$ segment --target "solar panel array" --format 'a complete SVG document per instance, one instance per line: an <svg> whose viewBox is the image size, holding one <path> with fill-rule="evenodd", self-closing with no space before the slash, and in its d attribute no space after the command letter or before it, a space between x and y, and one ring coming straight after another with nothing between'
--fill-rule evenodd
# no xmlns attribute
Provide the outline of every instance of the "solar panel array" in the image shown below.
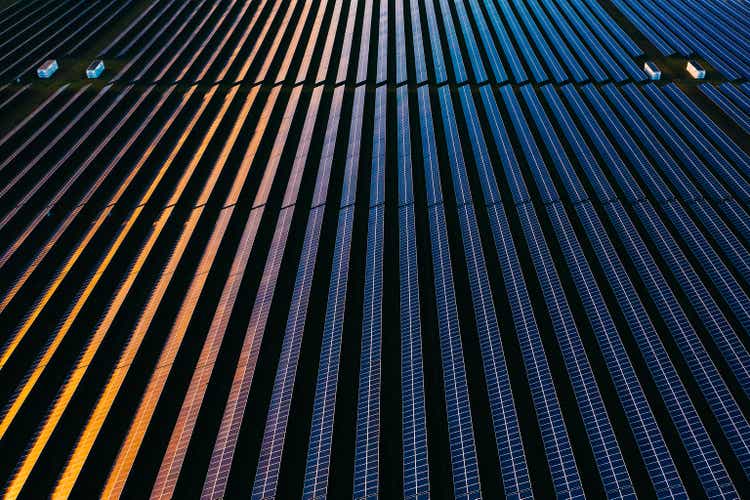
<svg viewBox="0 0 750 500"><path fill-rule="evenodd" d="M94 2L33 0L0 6L0 473L6 497L403 498L691 497L740 498L750 486L750 77L748 7L740 1L497 0L338 0L103 1ZM102 81L83 81L76 68L93 56L108 61ZM60 74L41 84L29 80L40 60L55 56L61 64ZM708 66L708 81L692 82L681 69L691 56ZM647 58L664 67L664 82L648 82L640 67Z"/></svg>

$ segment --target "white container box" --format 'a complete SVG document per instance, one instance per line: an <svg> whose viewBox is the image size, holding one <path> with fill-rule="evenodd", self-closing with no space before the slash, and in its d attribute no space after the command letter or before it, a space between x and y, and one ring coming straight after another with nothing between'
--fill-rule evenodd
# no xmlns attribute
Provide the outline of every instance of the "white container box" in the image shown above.
<svg viewBox="0 0 750 500"><path fill-rule="evenodd" d="M86 74L87 78L91 79L95 79L99 77L103 73L105 66L102 60L94 60L91 64L86 70Z"/></svg>
<svg viewBox="0 0 750 500"><path fill-rule="evenodd" d="M54 74L58 68L57 60L46 60L38 69L37 72L38 77L44 79L50 78Z"/></svg>
<svg viewBox="0 0 750 500"><path fill-rule="evenodd" d="M661 72L655 64L655 63L648 61L644 63L644 71L651 80L660 80L661 76Z"/></svg>
<svg viewBox="0 0 750 500"><path fill-rule="evenodd" d="M689 60L687 64L686 68L688 72L693 78L698 79L704 79L706 72L698 62L694 60Z"/></svg>

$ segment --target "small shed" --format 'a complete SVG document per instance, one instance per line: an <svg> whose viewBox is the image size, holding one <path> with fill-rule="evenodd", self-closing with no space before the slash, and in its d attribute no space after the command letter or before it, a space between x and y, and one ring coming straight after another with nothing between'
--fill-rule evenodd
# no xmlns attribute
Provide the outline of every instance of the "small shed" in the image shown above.
<svg viewBox="0 0 750 500"><path fill-rule="evenodd" d="M103 72L105 68L104 62L101 60L94 60L86 70L86 74L87 78L91 79L95 79L99 77Z"/></svg>
<svg viewBox="0 0 750 500"><path fill-rule="evenodd" d="M58 64L56 60L53 59L45 61L38 69L37 72L39 78L46 79L51 77L55 73L58 68Z"/></svg>
<svg viewBox="0 0 750 500"><path fill-rule="evenodd" d="M703 68L697 61L693 60L689 60L687 64L686 68L688 72L693 78L698 79L704 79L706 74L705 70Z"/></svg>
<svg viewBox="0 0 750 500"><path fill-rule="evenodd" d="M660 80L661 76L661 72L654 62L650 61L644 62L644 71L651 80Z"/></svg>

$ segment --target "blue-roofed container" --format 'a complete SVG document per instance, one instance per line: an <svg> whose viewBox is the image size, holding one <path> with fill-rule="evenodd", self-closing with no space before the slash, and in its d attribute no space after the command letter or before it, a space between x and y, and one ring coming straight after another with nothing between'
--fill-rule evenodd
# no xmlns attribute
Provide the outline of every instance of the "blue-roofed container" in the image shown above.
<svg viewBox="0 0 750 500"><path fill-rule="evenodd" d="M46 61L38 68L37 73L38 77L43 79L47 79L51 77L55 73L58 68L58 64L56 60L52 59Z"/></svg>
<svg viewBox="0 0 750 500"><path fill-rule="evenodd" d="M87 78L91 79L95 79L99 77L103 72L105 68L104 62L101 60L94 60L86 70L86 74Z"/></svg>
<svg viewBox="0 0 750 500"><path fill-rule="evenodd" d="M703 68L697 61L693 60L689 60L687 64L686 68L689 74L695 79L704 79L706 74L705 70Z"/></svg>
<svg viewBox="0 0 750 500"><path fill-rule="evenodd" d="M644 62L644 71L651 80L660 80L661 76L661 72L654 62L650 61Z"/></svg>

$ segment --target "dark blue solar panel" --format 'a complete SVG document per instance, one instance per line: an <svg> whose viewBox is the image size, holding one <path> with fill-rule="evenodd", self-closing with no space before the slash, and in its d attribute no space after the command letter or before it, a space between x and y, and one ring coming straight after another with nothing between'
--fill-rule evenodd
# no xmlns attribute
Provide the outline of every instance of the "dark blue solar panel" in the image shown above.
<svg viewBox="0 0 750 500"><path fill-rule="evenodd" d="M563 104L553 86L549 85L542 87L542 92L557 122L575 155L578 162L582 167L586 176L593 187L599 201L606 202L615 199L616 196L588 145L585 139L577 128L570 114ZM574 176L574 172L567 175Z"/></svg>
<svg viewBox="0 0 750 500"><path fill-rule="evenodd" d="M466 81L467 75L456 32L454 25L450 8L447 0L438 0L440 5L441 17L443 21L443 25L445 30L445 40L448 46L450 55L452 62L455 80L456 83L461 83Z"/></svg>
<svg viewBox="0 0 750 500"><path fill-rule="evenodd" d="M481 495L472 420L456 301L446 223L442 203L429 205L428 212L438 326L446 402L454 492L456 497L477 497ZM423 135L422 139L423 145L425 176L429 179L434 173L430 171L437 168L437 159L429 158L430 141L434 141L434 137L428 137L423 133L432 131L431 123L427 128L424 122L432 122L432 116L428 101L422 98L428 94L422 92L426 88L421 88L419 101Z"/></svg>
<svg viewBox="0 0 750 500"><path fill-rule="evenodd" d="M657 491L674 494L684 493L680 480L648 404L598 288L565 212L560 203L548 204L548 211L562 250L599 344L638 443ZM585 358L576 362L574 354L584 352L554 269L551 256L545 245L540 245L535 257L536 267L548 270L537 274L542 282L549 310L557 330L566 326L570 333L558 336L577 393L588 387L582 382L575 383L576 377L573 368L589 366ZM618 476L618 459L598 456L597 460L604 480L605 488L611 494L621 490L630 491L632 487L627 476ZM562 178L568 175L574 178L570 182L578 183L575 172L570 169L564 151L555 152L554 141L546 141L550 156L561 156L555 164ZM582 373L591 388L588 395L577 394L580 408L585 408L584 403L588 398L590 409L602 405L592 374ZM533 94L527 99L541 129L546 119ZM589 236L593 238L607 237L600 224ZM575 207L583 209L590 206L587 200L579 200ZM611 430L603 438L616 446ZM568 320L553 318L567 311ZM592 421L584 412L584 423ZM596 428L605 429L609 426L600 423ZM640 318L645 318L645 311L641 307ZM577 130L571 129L568 134L577 134ZM587 148L583 151L590 157L590 152ZM603 413L592 409L595 415ZM603 450L598 446L594 446L594 450ZM608 466L611 473L606 475Z"/></svg>
<svg viewBox="0 0 750 500"><path fill-rule="evenodd" d="M457 0L453 2L457 13L464 40L469 54L469 57L473 70L475 81L480 82L487 80L487 76L481 56L474 34L463 0ZM481 37L481 28L480 35Z"/></svg>
<svg viewBox="0 0 750 500"><path fill-rule="evenodd" d="M397 91L396 113L397 115L397 144L398 166L398 187L399 205L410 204L414 202L411 147L410 127L409 116L409 89L406 87L400 87Z"/></svg>
<svg viewBox="0 0 750 500"><path fill-rule="evenodd" d="M410 7L410 15L412 39L412 46L414 50L415 84L421 84L427 80L427 71L424 48L424 41L422 32L419 3L419 0L408 0ZM400 81L397 76L397 80L398 84ZM397 68L397 75L400 74ZM404 2L407 0L398 0ZM398 35L398 27L397 29L397 37ZM404 27L400 29L405 29L405 25Z"/></svg>
<svg viewBox="0 0 750 500"><path fill-rule="evenodd" d="M363 311L356 428L353 494L355 498L366 498L378 495L379 465L380 406L382 322L383 279L383 251L384 205L370 207L368 219L368 230L364 284Z"/></svg>
<svg viewBox="0 0 750 500"><path fill-rule="evenodd" d="M592 59L586 50L581 47L580 42L572 33L571 29L564 20L556 18L554 27L545 12L536 0L528 0L527 3L531 9L540 25L573 77L578 82L587 81L591 75L595 81L602 81L606 79L606 75L597 62ZM567 41L572 44L575 50L582 49L578 56L581 57L584 52L587 58L582 58L590 74L587 74L577 61L564 41L558 32L559 28L566 36L571 35Z"/></svg>
<svg viewBox="0 0 750 500"><path fill-rule="evenodd" d="M517 324L520 345L536 411L556 494L567 497L583 497L583 489L562 415L544 350L544 348L535 324L527 322L526 327L521 330ZM532 205L527 203L516 207L528 246L534 254L545 243L535 211ZM514 280L523 281L522 276L514 276ZM516 262L511 261L508 265L517 268Z"/></svg>
<svg viewBox="0 0 750 500"><path fill-rule="evenodd" d="M682 134L698 152L711 168L729 187L735 196L744 201L750 201L750 185L735 169L731 164L703 134L676 106L672 103L656 85L648 84L642 88L662 113L667 116L672 126L679 130ZM700 175L714 185L718 185L718 181L708 171ZM710 190L709 186L705 186L705 190Z"/></svg>
<svg viewBox="0 0 750 500"><path fill-rule="evenodd" d="M334 416L340 359L341 339L343 329L353 222L354 222L354 205L340 209L336 239L333 255L331 279L329 287L326 312L321 345L320 359L310 429L310 438L307 453L306 467L303 491L303 498L310 499L325 497L328 489L333 431Z"/></svg>
<svg viewBox="0 0 750 500"><path fill-rule="evenodd" d="M519 0L513 0L516 9L521 20L524 24L534 42L535 47L540 53L542 57L545 61L556 82L561 83L568 80L568 76L553 53L530 14L526 8L524 3ZM509 9L506 14L510 12Z"/></svg>
<svg viewBox="0 0 750 500"><path fill-rule="evenodd" d="M518 167L518 163L509 136L499 112L495 98L490 87L484 86L480 90L484 108L488 116L489 125L499 156L500 161L505 173L506 180L509 184L514 203L518 204L530 201L527 187Z"/></svg>
<svg viewBox="0 0 750 500"><path fill-rule="evenodd" d="M508 61L516 83L527 82L528 78L516 50L515 45L511 40L504 26L494 3L492 0L483 0L483 3L488 13L489 20L499 41L506 59ZM473 3L477 0L469 0Z"/></svg>
<svg viewBox="0 0 750 500"><path fill-rule="evenodd" d="M361 498L378 495L379 467L380 404L383 282L384 194L385 182L386 142L386 86L380 86L376 92L374 134L371 167L371 185L366 252L360 360L354 471L354 497Z"/></svg>
<svg viewBox="0 0 750 500"><path fill-rule="evenodd" d="M736 412L736 405L704 347L667 283L665 278L644 243L622 205L617 202L605 207L609 218L618 234L621 242L634 264L658 310L700 386L703 393L716 415L731 415ZM738 345L739 339L731 331L723 318L719 315L713 315L716 320L712 323L706 322L706 327L746 392L748 369L746 365L738 365L737 354L745 350ZM683 267L685 271L680 285L694 302L708 298L708 293L698 285L698 280L692 269ZM740 424L737 429L742 428L747 424ZM693 276L696 281L689 281Z"/></svg>
<svg viewBox="0 0 750 500"><path fill-rule="evenodd" d="M584 103L576 89L572 86L563 86L562 92L575 116L579 118L586 133L603 159L604 163L613 175L615 180L629 202L635 202L645 199L645 195L633 177L625 163L619 155L607 136L593 117L591 109ZM597 175L598 179L594 186L604 181L604 177ZM592 174L587 171L587 175L591 178Z"/></svg>
<svg viewBox="0 0 750 500"><path fill-rule="evenodd" d="M511 30L514 39L519 46L522 54L531 71L535 81L539 83L547 81L548 77L538 58L517 19L508 2L497 2L503 13L504 18ZM501 25L501 21L493 15L495 30L499 31ZM485 0L486 5L492 0Z"/></svg>
<svg viewBox="0 0 750 500"><path fill-rule="evenodd" d="M585 0L585 4L580 0L573 0L576 5L582 13L588 7L599 19L586 18L592 26L601 22L626 50L631 57L639 57L643 55L643 51L632 39L612 18L604 9L597 0Z"/></svg>
<svg viewBox="0 0 750 500"><path fill-rule="evenodd" d="M493 421L505 492L507 496L524 495L530 487L520 432L500 337L500 331L492 298L490 283L479 236L479 230L471 200L461 195L459 186L454 186L460 226L476 324L477 333L479 337L485 374ZM465 181L466 175L463 154L459 143L449 137L456 130L455 116L448 89L441 89L440 94L444 128L449 146L449 157L455 185Z"/></svg>
<svg viewBox="0 0 750 500"><path fill-rule="evenodd" d="M409 118L408 87L402 87L397 90L398 142L399 226L400 319L401 343L401 371L403 463L404 498L416 498L429 494L429 476L421 332L420 303L415 215L413 200L411 148Z"/></svg>
<svg viewBox="0 0 750 500"><path fill-rule="evenodd" d="M705 95L727 116L738 126L748 134L750 134L750 116L744 112L739 108L730 100L709 83L699 85L699 90Z"/></svg>
<svg viewBox="0 0 750 500"><path fill-rule="evenodd" d="M559 196L552 180L544 164L544 161L540 152L521 108L515 96L513 89L509 86L505 86L500 89L504 102L509 114L526 160L527 165L534 177L543 202L548 203L560 200Z"/></svg>
<svg viewBox="0 0 750 500"><path fill-rule="evenodd" d="M469 4L472 11L473 17L478 27L478 31L490 64L494 77L495 83L505 83L508 79L507 74L504 68L488 26L480 7L478 0L469 0Z"/></svg>
<svg viewBox="0 0 750 500"><path fill-rule="evenodd" d="M485 204L489 205L501 202L501 198L493 167L482 130L481 122L477 114L471 90L469 87L464 86L459 89L459 93L466 118L473 156L479 174L481 187L484 197Z"/></svg>
<svg viewBox="0 0 750 500"><path fill-rule="evenodd" d="M443 202L436 142L431 114L429 88L423 86L418 89L418 96L423 157L425 176L426 197L428 206L437 203Z"/></svg>
<svg viewBox="0 0 750 500"><path fill-rule="evenodd" d="M451 101L451 92L448 86L439 88L440 107L442 115L445 135L445 142L450 162L454 190L457 204L462 205L472 202L471 190L464 163L463 155L460 142L460 138L453 107Z"/></svg>
<svg viewBox="0 0 750 500"><path fill-rule="evenodd" d="M447 79L447 72L441 45L441 36L438 28L436 12L435 11L434 0L424 0L424 4L426 13L429 36L433 60L433 65L435 73L435 79L437 84L444 83ZM412 17L412 24L416 23ZM412 12L416 11L413 5ZM410 0L415 3L418 0Z"/></svg>
<svg viewBox="0 0 750 500"><path fill-rule="evenodd" d="M588 195L580 182L566 153L552 125L546 115L532 87L528 85L521 88L521 92L529 109L537 129L567 191L570 201L574 203L589 199Z"/></svg>
<svg viewBox="0 0 750 500"><path fill-rule="evenodd" d="M395 40L396 62L396 84L399 85L403 83L407 80L407 58L405 13L404 4L407 0L395 0ZM415 66L418 66L417 73L417 82L421 83L423 69L419 65L424 65L424 56L422 47L421 32L421 26L417 24L416 28L417 32L413 33L412 46L414 48Z"/></svg>
<svg viewBox="0 0 750 500"><path fill-rule="evenodd" d="M671 83L661 88L672 100L695 124L702 131L706 134L723 153L739 167L746 176L750 176L750 156L738 146L694 103L674 84Z"/></svg>
<svg viewBox="0 0 750 500"><path fill-rule="evenodd" d="M370 182L370 207L385 203L385 177L386 155L386 109L387 89L384 85L376 89L375 99L372 160Z"/></svg>
<svg viewBox="0 0 750 500"><path fill-rule="evenodd" d="M729 83L723 83L718 86L722 93L726 95L732 102L736 106L742 110L746 114L750 113L750 97L746 95L733 85Z"/></svg>
<svg viewBox="0 0 750 500"><path fill-rule="evenodd" d="M690 250L693 255L701 264L702 269L720 292L722 298L726 301L734 315L746 331L750 331L750 300L729 272L716 253L712 248L705 237L691 220L682 206L677 202L662 204L663 210L669 219L675 226L683 242Z"/></svg>
<svg viewBox="0 0 750 500"><path fill-rule="evenodd" d="M701 194L694 185L687 177L667 149L661 144L656 136L647 126L618 90L613 85L604 85L603 91L622 118L650 155L654 159L654 163L645 160L643 164L644 172L651 172L650 178L661 184L660 175L654 165L658 166L662 176L666 176L682 200L691 201L701 198ZM723 198L726 192L716 185L716 190L720 190L718 196ZM653 124L662 127L658 129L666 134L672 132L665 129L662 124ZM659 189L670 190L664 186Z"/></svg>
<svg viewBox="0 0 750 500"><path fill-rule="evenodd" d="M592 86L584 86L583 91L592 106L621 149L624 155L629 161L629 166L634 169L658 202L668 201L674 198L664 183L655 173L648 159L617 117L612 109L606 104L597 90ZM576 91L571 86L569 95Z"/></svg>
<svg viewBox="0 0 750 500"><path fill-rule="evenodd" d="M626 17L659 51L662 56L671 56L675 54L675 49L657 33L643 20L640 5L632 4L633 9L626 3L621 0L612 0L612 2ZM598 4L595 0L586 0L589 5Z"/></svg>

